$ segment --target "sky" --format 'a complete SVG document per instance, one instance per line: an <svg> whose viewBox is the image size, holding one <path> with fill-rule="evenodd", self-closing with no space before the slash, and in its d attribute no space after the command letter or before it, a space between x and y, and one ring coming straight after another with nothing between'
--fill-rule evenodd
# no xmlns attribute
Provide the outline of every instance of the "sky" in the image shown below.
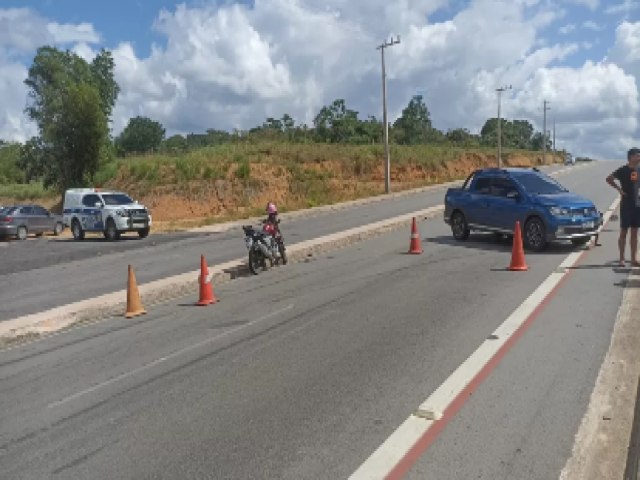
<svg viewBox="0 0 640 480"><path fill-rule="evenodd" d="M461 127L478 134L486 119L497 116L498 102L497 87L512 86L500 96L502 118L529 120L539 132L543 129L543 100L548 101L547 128L552 133L555 124L556 147L580 156L623 161L629 147L640 146L640 0L271 0L189 0L179 3L163 0L0 0L0 140L24 141L38 132L24 114L28 94L24 81L38 47L48 45L73 51L89 62L102 47L111 51L115 61L115 77L121 89L112 117L112 135L118 135L133 116L145 116L161 123L169 134L204 133L207 129L242 130L261 125L267 117L281 118L286 112L299 124L311 125L320 108L340 98L364 120L371 115L382 119L381 56L376 46L399 35L400 43L385 50L389 122L393 122L416 93L423 96L434 126L443 131Z"/></svg>

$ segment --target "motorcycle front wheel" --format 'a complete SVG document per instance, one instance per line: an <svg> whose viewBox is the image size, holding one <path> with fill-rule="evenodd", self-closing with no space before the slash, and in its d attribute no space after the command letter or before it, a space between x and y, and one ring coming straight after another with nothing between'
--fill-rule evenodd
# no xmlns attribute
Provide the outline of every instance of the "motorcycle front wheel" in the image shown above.
<svg viewBox="0 0 640 480"><path fill-rule="evenodd" d="M282 242L278 246L280 257L280 262L285 266L288 262L285 246Z"/></svg>
<svg viewBox="0 0 640 480"><path fill-rule="evenodd" d="M261 269L265 268L265 258L263 253L258 249L252 248L249 252L249 260L248 262L249 268L252 274L257 275Z"/></svg>

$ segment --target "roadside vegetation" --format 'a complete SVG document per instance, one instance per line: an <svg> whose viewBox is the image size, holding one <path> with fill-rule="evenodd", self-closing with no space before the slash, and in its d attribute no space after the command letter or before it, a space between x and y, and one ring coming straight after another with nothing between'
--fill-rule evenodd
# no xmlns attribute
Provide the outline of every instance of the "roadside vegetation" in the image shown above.
<svg viewBox="0 0 640 480"><path fill-rule="evenodd" d="M39 134L23 143L0 142L0 204L16 201L38 200L52 207L67 187L97 186L123 190L150 204L158 219L174 220L190 218L198 222L207 222L256 211L265 198L275 198L285 210L341 201L381 193L384 184L382 122L372 116L363 119L340 98L321 108L311 125L297 124L288 113L278 119L269 117L261 125L245 131L227 131L207 129L202 133L167 136L163 125L153 119L139 116L131 119L125 129L115 138L110 135L111 114L120 90L113 76L114 63L109 51L102 50L91 63L70 52L42 46L38 51L25 81L29 91L26 113L37 125ZM420 95L411 98L400 116L389 128L393 189L399 190L463 177L470 168L496 164L497 124L495 117L488 119L478 135L460 127L444 132L433 127L430 112ZM527 120L502 120L503 159L507 165L539 165L544 138ZM547 155L547 162L558 161L563 155Z"/></svg>

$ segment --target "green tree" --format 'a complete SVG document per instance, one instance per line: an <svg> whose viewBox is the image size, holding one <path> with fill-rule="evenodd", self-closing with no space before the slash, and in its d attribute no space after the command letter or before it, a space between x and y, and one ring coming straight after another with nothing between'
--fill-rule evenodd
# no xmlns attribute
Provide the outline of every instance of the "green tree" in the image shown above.
<svg viewBox="0 0 640 480"><path fill-rule="evenodd" d="M468 129L464 128L457 128L448 131L445 136L448 141L457 145L463 146L467 147L477 145L481 142L478 136L470 133Z"/></svg>
<svg viewBox="0 0 640 480"><path fill-rule="evenodd" d="M126 154L134 152L143 153L155 150L160 146L165 136L165 129L161 124L146 117L138 116L129 120L128 124L116 140L116 143L119 151Z"/></svg>
<svg viewBox="0 0 640 480"><path fill-rule="evenodd" d="M497 145L497 138L498 118L489 118L485 123L482 128L480 132L481 140L482 144L489 146ZM504 146L504 135L502 139L502 143Z"/></svg>
<svg viewBox="0 0 640 480"><path fill-rule="evenodd" d="M38 49L26 81L29 101L25 112L37 124L39 136L31 140L22 153L21 164L32 173L40 172L46 186L53 186L61 190L71 186L80 186L93 178L101 158L109 152L108 144L110 116L119 92L119 88L113 77L113 62L110 52L102 50L90 64L74 53L67 51L63 52L53 47L46 46Z"/></svg>
<svg viewBox="0 0 640 480"><path fill-rule="evenodd" d="M172 136L165 140L162 144L162 149L170 153L180 153L184 152L188 150L188 146L187 139L181 135L177 134Z"/></svg>
<svg viewBox="0 0 640 480"><path fill-rule="evenodd" d="M542 132L536 132L532 137L530 149L535 151L539 151L543 150L543 145L544 141ZM552 146L552 140L547 136L547 151L551 150Z"/></svg>
<svg viewBox="0 0 640 480"><path fill-rule="evenodd" d="M102 109L100 97L98 90L88 83L80 83L75 85L70 85L63 94L59 119L50 126L49 135L56 146L51 152L55 168L48 169L52 175L45 179L45 183L62 187L81 186L88 179L93 182L93 177L98 168L102 151L108 138L108 129L107 120Z"/></svg>
<svg viewBox="0 0 640 480"><path fill-rule="evenodd" d="M398 143L410 145L425 143L436 138L433 131L429 112L425 104L421 95L414 95L407 106L403 109L402 114L393 124L395 138Z"/></svg>
<svg viewBox="0 0 640 480"><path fill-rule="evenodd" d="M16 183L20 183L24 182L25 178L24 172L20 169L19 164L21 146L19 143L11 142L5 142L0 139L0 184Z"/></svg>
<svg viewBox="0 0 640 480"><path fill-rule="evenodd" d="M523 120L515 120L509 123L507 134L508 138L508 143L510 147L521 149L528 149L531 147L531 143L534 132L534 127L529 121Z"/></svg>
<svg viewBox="0 0 640 480"><path fill-rule="evenodd" d="M337 99L329 106L324 106L315 118L314 123L318 140L323 142L340 143L347 143L352 142L357 135L357 130L359 125L358 112L351 110L347 108L344 99Z"/></svg>

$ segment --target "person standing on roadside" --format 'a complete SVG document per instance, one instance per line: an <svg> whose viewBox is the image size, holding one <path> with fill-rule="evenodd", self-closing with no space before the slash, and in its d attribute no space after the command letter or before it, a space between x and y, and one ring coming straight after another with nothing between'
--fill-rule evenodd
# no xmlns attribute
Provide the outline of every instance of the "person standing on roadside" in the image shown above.
<svg viewBox="0 0 640 480"><path fill-rule="evenodd" d="M625 266L625 253L627 233L630 229L630 234L631 262L634 267L640 266L637 260L637 236L640 225L640 207L638 204L638 166L640 163L640 149L636 148L631 148L627 153L627 164L617 169L606 178L606 182L620 193L621 197L620 210L620 232L618 241L619 253L619 266Z"/></svg>

